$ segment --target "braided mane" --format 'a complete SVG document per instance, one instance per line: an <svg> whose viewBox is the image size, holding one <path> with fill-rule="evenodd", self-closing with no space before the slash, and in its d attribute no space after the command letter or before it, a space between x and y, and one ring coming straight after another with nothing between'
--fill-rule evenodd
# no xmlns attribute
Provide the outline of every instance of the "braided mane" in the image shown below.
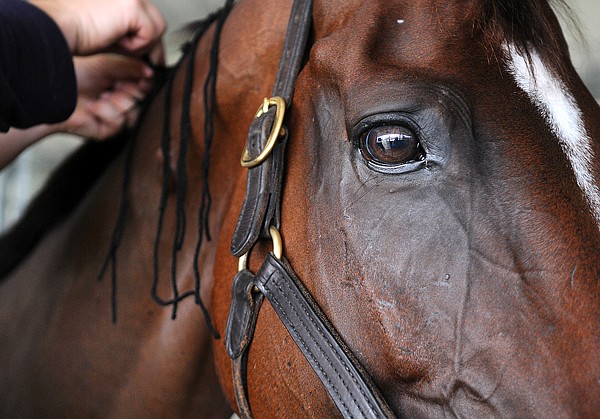
<svg viewBox="0 0 600 419"><path fill-rule="evenodd" d="M0 281L7 277L23 261L46 234L68 217L115 158L125 149L125 166L122 182L119 212L106 258L98 274L98 280L102 280L106 273L110 272L112 295L112 321L117 321L116 299L117 295L117 255L125 226L132 167L132 161L139 129L149 105L164 86L166 90L164 106L164 123L161 144L164 159L162 184L157 231L154 248L154 275L151 296L159 305L172 306L172 319L176 318L178 303L193 295L196 304L202 309L211 333L218 337L200 296L200 277L198 260L203 238L211 239L208 229L211 200L208 185L208 171L210 160L210 150L214 134L213 114L216 101L216 82L218 62L218 49L222 27L235 0L227 0L225 6L205 19L188 25L184 31L194 31L193 39L184 45L182 59L171 69L157 69L154 91L146 98L137 126L106 142L87 142L68 158L49 179L42 191L35 197L20 220L0 237ZM184 208L187 183L186 168L186 156L191 136L190 106L194 85L194 58L198 42L214 22L215 30L210 53L210 67L203 88L205 114L204 145L204 155L202 163L203 184L200 209L198 216L199 232L194 257L195 288L180 294L177 285L177 256L184 240L186 221ZM165 300L156 295L159 276L158 244L161 237L170 180L170 115L173 83L177 70L186 62L184 88L180 126L179 153L177 160L176 229L172 250L171 269L172 297Z"/></svg>
<svg viewBox="0 0 600 419"><path fill-rule="evenodd" d="M154 246L154 272L151 293L153 299L159 306L172 306L172 319L176 319L178 303L192 295L196 304L201 308L210 331L215 338L219 336L210 319L208 311L201 299L200 288L199 256L204 237L210 240L210 233L208 228L211 200L208 182L208 173L210 161L210 151L214 134L214 109L216 101L216 83L218 63L218 51L222 27L233 5L234 0L227 0L225 6L202 21L188 26L188 30L193 29L195 34L192 40L183 47L184 53L178 64L169 72L166 82L166 92L164 106L164 124L162 133L161 148L163 159L163 180L161 192L157 230ZM204 152L202 164L202 176L203 180L200 209L198 215L198 238L194 254L194 264L195 284L194 289L180 293L177 283L177 256L182 247L186 229L186 220L185 207L187 184L186 157L191 135L191 122L190 118L191 100L194 88L194 59L198 42L213 23L216 24L210 52L210 61L209 70L205 80L203 90L205 116L204 143ZM159 279L159 245L162 232L169 188L171 182L170 163L171 158L170 115L173 83L177 69L186 62L180 126L179 151L177 159L176 214L175 232L171 255L171 283L173 296L166 300L157 295L157 290ZM116 310L117 252L121 241L128 205L127 198L130 181L131 163L134 147L133 139L127 153L118 220L114 229L108 254L98 276L99 281L111 267L112 295L112 318L115 323L118 316Z"/></svg>

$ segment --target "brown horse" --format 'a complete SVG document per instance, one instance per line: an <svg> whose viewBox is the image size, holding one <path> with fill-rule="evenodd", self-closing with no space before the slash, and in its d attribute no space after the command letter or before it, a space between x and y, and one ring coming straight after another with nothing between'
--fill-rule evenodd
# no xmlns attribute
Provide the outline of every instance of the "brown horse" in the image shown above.
<svg viewBox="0 0 600 419"><path fill-rule="evenodd" d="M397 416L420 417L462 416L591 417L600 413L600 161L600 117L598 106L573 70L558 23L546 0L403 1L314 1L312 30L287 120L288 145L281 222L285 257ZM226 417L235 406L231 362L222 339L213 339L197 306L207 302L217 332L224 336L237 262L230 254L230 242L245 193L247 171L238 160L258 106L273 87L292 1L242 0L193 42L187 55L149 106L137 133L123 152L88 147L66 165L18 226L2 242L1 272L7 274L0 288L0 417L114 416L119 417ZM339 412L271 306L264 302L248 354L248 398L255 417L336 417ZM64 180L97 179L84 197L64 197L54 189ZM261 242L251 254L250 271L257 271L270 246ZM50 201L66 208L35 220ZM90 166L96 155L110 163ZM173 310L164 310L156 302L173 305ZM210 87L216 79L216 101Z"/></svg>

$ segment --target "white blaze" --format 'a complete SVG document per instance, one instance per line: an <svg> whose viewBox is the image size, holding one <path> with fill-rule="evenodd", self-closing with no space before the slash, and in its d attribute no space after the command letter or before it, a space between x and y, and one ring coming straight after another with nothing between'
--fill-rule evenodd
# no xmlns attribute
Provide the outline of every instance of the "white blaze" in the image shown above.
<svg viewBox="0 0 600 419"><path fill-rule="evenodd" d="M591 140L585 129L581 111L573 97L562 80L549 70L535 50L531 52L531 62L512 45L505 47L511 60L509 68L519 87L526 92L544 117L553 132L558 138L561 146L568 159L576 177L577 184L581 189L587 201L599 227L600 227L600 190L593 177L591 169L592 163L594 157L591 145Z"/></svg>

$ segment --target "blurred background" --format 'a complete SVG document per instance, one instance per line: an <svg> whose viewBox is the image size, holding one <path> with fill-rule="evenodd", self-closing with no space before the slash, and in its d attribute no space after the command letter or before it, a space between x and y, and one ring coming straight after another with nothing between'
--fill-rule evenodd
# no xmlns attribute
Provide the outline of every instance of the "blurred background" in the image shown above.
<svg viewBox="0 0 600 419"><path fill-rule="evenodd" d="M43 184L49 173L71 152L81 143L81 139L71 136L58 135L49 137L27 150L12 164L0 173L0 232L9 226L18 218L31 198ZM577 17L577 27L573 28L567 22L562 25L570 43L571 53L577 69L597 100L600 100L600 23L600 0L566 0L569 6ZM180 38L175 32L185 24L200 18L213 11L223 4L225 0L154 0L165 16L169 26L166 36L166 44L169 63L174 63L179 55Z"/></svg>

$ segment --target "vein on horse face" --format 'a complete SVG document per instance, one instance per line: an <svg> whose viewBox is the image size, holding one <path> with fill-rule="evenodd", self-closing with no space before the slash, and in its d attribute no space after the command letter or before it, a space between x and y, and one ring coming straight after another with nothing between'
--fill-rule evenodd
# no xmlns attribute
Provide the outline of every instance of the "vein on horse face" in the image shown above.
<svg viewBox="0 0 600 419"><path fill-rule="evenodd" d="M592 141L586 131L580 109L564 82L557 77L544 63L536 51L532 51L530 59L512 45L504 45L511 61L508 68L520 88L527 93L531 100L539 110L554 134L558 137L562 150L566 155L575 174L577 183L582 191L600 229L600 190L593 177L591 167L594 156L591 146Z"/></svg>

